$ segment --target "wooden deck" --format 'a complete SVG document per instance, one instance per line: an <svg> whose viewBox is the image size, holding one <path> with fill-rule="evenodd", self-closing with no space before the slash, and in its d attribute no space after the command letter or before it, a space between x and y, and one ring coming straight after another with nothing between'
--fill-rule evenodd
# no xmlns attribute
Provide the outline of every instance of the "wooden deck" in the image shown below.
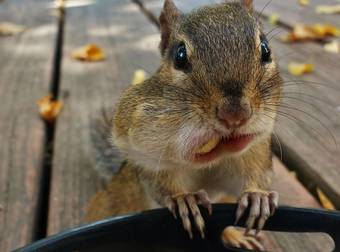
<svg viewBox="0 0 340 252"><path fill-rule="evenodd" d="M57 16L52 15L45 0L0 0L0 20L26 25L27 30L18 36L0 37L0 141L2 145L0 149L0 251L7 252L59 231L82 224L85 208L92 197L106 186L95 170L96 163L90 139L90 121L105 108L113 107L120 94L129 84L135 70L141 68L151 73L157 69L160 57L158 52L159 30L133 0L98 0L95 4L67 9L63 30ZM308 23L330 23L340 27L340 15L317 15L313 9L317 4L336 3L335 0L313 0L310 6L302 7L295 0L287 1L273 0L266 6L269 0L255 0L255 10L260 14L267 32L274 28L267 21L267 17L275 12L281 15L280 23L272 34L270 42L278 58L282 74L287 83L284 87L284 103L297 108L291 111L282 109L298 120L290 120L285 117L279 118L276 132L283 149L282 157L284 165L276 157L274 161L275 177L273 187L281 193L281 204L309 207L320 207L314 190L319 187L330 199L335 206L340 210L340 148L334 142L340 143L340 55L325 53L321 42L286 44L279 41L277 31L283 34L291 29L297 22ZM330 251L332 246L327 237L311 235L275 234L267 234L267 242L274 251ZM39 117L36 101L54 91L64 103L62 111L54 125L45 125ZM104 49L107 57L105 61L94 63L79 62L70 58L70 52L86 43L95 43ZM293 61L310 62L315 64L315 72L300 78L292 77L287 70L288 63ZM205 0L177 0L178 6L185 12L197 6L219 1ZM161 12L162 0L140 0L146 10L156 16ZM298 179L288 172L287 166L297 174ZM58 55L56 48L63 49L63 55ZM280 157L279 149L275 148L276 155ZM63 35L63 42L56 39ZM291 86L291 79L297 84Z"/></svg>

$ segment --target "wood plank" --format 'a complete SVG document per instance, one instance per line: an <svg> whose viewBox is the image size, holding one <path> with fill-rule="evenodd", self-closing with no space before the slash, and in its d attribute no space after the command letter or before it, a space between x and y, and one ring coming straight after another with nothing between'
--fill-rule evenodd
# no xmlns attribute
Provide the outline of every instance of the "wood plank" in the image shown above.
<svg viewBox="0 0 340 252"><path fill-rule="evenodd" d="M294 174L289 172L288 170L276 156L273 160L274 175L272 189L276 191L280 192L280 205L287 205L297 207L321 208L320 204L315 200L315 199L298 180Z"/></svg>
<svg viewBox="0 0 340 252"><path fill-rule="evenodd" d="M0 141L2 145L0 149L0 251L10 251L31 242L35 238L38 224L41 219L37 216L41 191L40 190L45 133L44 123L39 119L36 101L42 97L48 94L56 29L55 18L51 16L45 6L45 0L27 1L23 0L13 0L0 3L0 21L8 21L26 26L27 30L22 34L10 37L0 37L0 98L1 102L0 117Z"/></svg>
<svg viewBox="0 0 340 252"><path fill-rule="evenodd" d="M274 13L278 13L280 17L280 21L286 25L292 27L296 24L299 23L313 24L314 23L329 23L340 27L340 20L339 15L325 15L317 14L315 11L316 6L321 5L336 4L340 4L334 0L318 0L310 1L310 5L306 6L300 6L297 0L286 1L274 0L270 1L266 0L254 0L255 10L262 13L263 15L268 16Z"/></svg>
<svg viewBox="0 0 340 252"><path fill-rule="evenodd" d="M157 31L142 14L136 5L129 1L122 0L116 1L102 0L93 5L80 8L72 8L68 10L66 18L65 37L65 50L62 69L61 94L68 93L68 98L64 100L64 107L59 119L56 132L55 149L53 167L50 210L48 230L49 234L55 233L63 229L77 225L82 222L85 207L92 196L104 186L95 169L95 156L91 147L89 123L100 113L102 108L112 107L122 91L130 82L135 69L144 68L148 71L154 71L160 62L154 38L159 36ZM69 56L73 49L91 42L97 44L105 50L107 57L105 61L97 63L85 63L72 60Z"/></svg>
<svg viewBox="0 0 340 252"><path fill-rule="evenodd" d="M320 208L320 204L315 199L297 179L292 173L291 174L278 158L274 158L273 161L274 175L272 189L278 191L280 196L280 205L286 205L298 207L316 208ZM317 252L322 251L333 251L333 242L326 234L306 234L274 232L265 232L266 236L266 248L270 251L304 252L309 252L313 251Z"/></svg>
<svg viewBox="0 0 340 252"><path fill-rule="evenodd" d="M76 225L82 222L83 211L89 199L96 192L102 188L102 184L93 171L95 163L89 138L89 122L92 116L98 112L101 108L113 103L118 96L122 88L126 87L132 75L134 67L131 67L131 61L140 60L139 65L153 71L157 65L159 57L156 48L159 35L156 30L146 24L147 20L139 16L136 7L128 3L117 2L114 9L106 6L107 1L99 4L82 9L75 9L68 12L66 35L66 56L75 47L91 41L102 45L109 53L108 61L96 64L87 64L75 62L65 57L62 90L70 93L63 112L58 122L56 149L54 160L54 167L50 208L49 233L55 233L62 229ZM300 237L288 238L281 245L282 248L289 243L298 248L301 243ZM317 251L315 244L319 240L306 237L309 251ZM293 191L286 191L291 186L286 186L285 191L280 191L284 195L286 195L288 203L294 201L290 197ZM309 203L295 201L295 204L316 204L309 194ZM152 8L159 9L160 2L152 1ZM132 15L127 19L127 12ZM107 85L111 82L115 85ZM302 193L301 198L306 197ZM114 49L110 50L112 44ZM83 31L84 35L78 31ZM152 45L144 46L148 43Z"/></svg>
<svg viewBox="0 0 340 252"><path fill-rule="evenodd" d="M288 114L279 116L276 132L282 144L284 161L288 163L304 177L311 187L316 186L320 187L331 199L338 209L340 206L340 165L340 161L339 157L340 151L338 145L340 142L340 115L339 111L340 87L338 82L340 79L340 74L338 70L340 66L340 55L325 54L323 50L319 45L312 43L288 45L282 43L276 39L272 39L272 45L275 51L284 56L280 57L280 67L286 83L284 88L282 112ZM295 78L288 74L287 66L291 62L305 62L308 61L314 63L316 70L314 74L308 75L302 78Z"/></svg>

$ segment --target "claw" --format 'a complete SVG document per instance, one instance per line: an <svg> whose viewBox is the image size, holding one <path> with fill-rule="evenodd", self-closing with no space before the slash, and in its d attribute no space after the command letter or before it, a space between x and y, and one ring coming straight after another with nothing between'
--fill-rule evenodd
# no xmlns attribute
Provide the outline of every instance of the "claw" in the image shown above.
<svg viewBox="0 0 340 252"><path fill-rule="evenodd" d="M176 209L176 205L173 200L169 197L168 196L165 200L165 204L167 208L171 211L175 219L177 219Z"/></svg>
<svg viewBox="0 0 340 252"><path fill-rule="evenodd" d="M269 200L267 196L262 196L261 199L261 215L258 221L258 226L256 232L257 235L263 228L266 222L270 215L270 211Z"/></svg>
<svg viewBox="0 0 340 252"><path fill-rule="evenodd" d="M236 210L236 215L235 226L239 221L240 219L243 215L248 206L249 203L248 198L248 194L244 194L240 199L238 205L237 212Z"/></svg>
<svg viewBox="0 0 340 252"><path fill-rule="evenodd" d="M176 212L177 208L184 228L188 233L191 239L193 238L192 225L189 216L190 213L194 220L196 228L198 229L203 240L205 236L204 232L205 226L204 220L202 216L198 207L198 204L201 204L207 208L211 215L211 204L207 194L204 190L202 190L196 193L190 193L178 194L174 196L165 199L165 204L168 208L173 214L176 219L177 217Z"/></svg>
<svg viewBox="0 0 340 252"><path fill-rule="evenodd" d="M206 191L202 190L199 190L195 195L196 200L198 204L200 204L208 210L209 215L212 215L212 206L210 200Z"/></svg>
<svg viewBox="0 0 340 252"><path fill-rule="evenodd" d="M199 231L201 235L201 236L203 240L205 236L204 233L205 226L204 221L201 215L199 208L198 208L196 200L194 196L189 194L186 198L187 202L188 205L190 209L195 222L196 226Z"/></svg>
<svg viewBox="0 0 340 252"><path fill-rule="evenodd" d="M277 192L273 191L269 193L269 197L270 211L270 215L273 216L277 207L278 207L279 195Z"/></svg>
<svg viewBox="0 0 340 252"><path fill-rule="evenodd" d="M249 216L246 223L246 229L245 234L249 234L250 230L254 228L256 222L257 223L256 230L255 234L258 234L263 228L269 216L273 215L278 204L278 192L272 192L258 191L252 192L251 191L243 194L239 200L238 207L236 213L236 218L235 225L243 215L247 207L250 205L250 209Z"/></svg>
<svg viewBox="0 0 340 252"><path fill-rule="evenodd" d="M191 239L193 238L191 223L189 217L189 211L185 202L183 198L182 197L178 197L177 199L177 203L179 212L179 214L181 217L184 229L188 232Z"/></svg>

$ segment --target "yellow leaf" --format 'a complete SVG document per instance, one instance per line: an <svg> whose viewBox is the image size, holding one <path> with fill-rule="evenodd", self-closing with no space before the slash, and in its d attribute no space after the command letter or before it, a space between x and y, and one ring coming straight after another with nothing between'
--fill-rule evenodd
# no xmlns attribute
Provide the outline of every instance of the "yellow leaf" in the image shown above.
<svg viewBox="0 0 340 252"><path fill-rule="evenodd" d="M303 6L305 6L309 5L310 1L311 0L299 0L299 4Z"/></svg>
<svg viewBox="0 0 340 252"><path fill-rule="evenodd" d="M310 29L316 34L321 37L332 36L339 36L340 34L340 30L336 27L332 25L328 24L316 24L310 27Z"/></svg>
<svg viewBox="0 0 340 252"><path fill-rule="evenodd" d="M308 40L318 40L329 37L335 37L340 35L340 30L336 27L332 25L328 24L320 24L308 25L302 24L298 24L293 27L293 31L289 33L284 37L281 39L285 42L292 42Z"/></svg>
<svg viewBox="0 0 340 252"><path fill-rule="evenodd" d="M53 122L59 114L61 110L62 106L62 102L58 101L53 101L51 95L47 95L49 96L46 96L37 101L37 103L39 107L40 116L46 121L49 122Z"/></svg>
<svg viewBox="0 0 340 252"><path fill-rule="evenodd" d="M96 45L94 44L89 44L75 50L72 54L72 58L83 61L99 61L104 60L106 56L105 55L104 51Z"/></svg>
<svg viewBox="0 0 340 252"><path fill-rule="evenodd" d="M65 8L66 0L55 0L55 4L56 8L61 10Z"/></svg>
<svg viewBox="0 0 340 252"><path fill-rule="evenodd" d="M278 22L280 18L279 14L275 13L271 14L268 18L268 22L272 25L276 25Z"/></svg>
<svg viewBox="0 0 340 252"><path fill-rule="evenodd" d="M316 13L321 14L336 14L340 13L340 4L336 4L338 5L320 5L316 7Z"/></svg>
<svg viewBox="0 0 340 252"><path fill-rule="evenodd" d="M143 82L146 78L146 74L144 70L140 69L139 69L135 71L133 76L131 84L133 85L137 85Z"/></svg>
<svg viewBox="0 0 340 252"><path fill-rule="evenodd" d="M22 26L7 22L0 22L0 35L8 36L13 35L15 35L24 31L25 30L24 26Z"/></svg>
<svg viewBox="0 0 340 252"><path fill-rule="evenodd" d="M338 41L334 40L334 41L328 43L324 45L324 50L331 53L339 54L340 52L340 46Z"/></svg>
<svg viewBox="0 0 340 252"><path fill-rule="evenodd" d="M323 206L323 208L331 210L336 210L334 205L333 204L322 191L318 188L317 187L316 191L322 206Z"/></svg>
<svg viewBox="0 0 340 252"><path fill-rule="evenodd" d="M310 73L314 71L314 66L313 64L303 63L290 63L288 66L288 70L291 74L296 76L300 76L306 73Z"/></svg>

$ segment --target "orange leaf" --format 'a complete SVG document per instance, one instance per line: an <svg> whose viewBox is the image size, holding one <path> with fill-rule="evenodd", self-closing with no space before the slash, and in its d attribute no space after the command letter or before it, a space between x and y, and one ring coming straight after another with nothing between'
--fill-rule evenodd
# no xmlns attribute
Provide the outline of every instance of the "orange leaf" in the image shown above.
<svg viewBox="0 0 340 252"><path fill-rule="evenodd" d="M303 63L290 63L288 66L288 70L291 74L296 76L300 76L306 73L310 73L314 71L314 66L313 64Z"/></svg>
<svg viewBox="0 0 340 252"><path fill-rule="evenodd" d="M40 115L45 121L49 122L53 122L60 112L62 107L62 102L58 101L53 101L51 95L48 95L37 101L37 103L39 107L39 111Z"/></svg>
<svg viewBox="0 0 340 252"><path fill-rule="evenodd" d="M318 188L316 188L316 191L322 206L326 209L332 210L336 210L334 205L333 204L322 191Z"/></svg>
<svg viewBox="0 0 340 252"><path fill-rule="evenodd" d="M289 33L284 37L281 39L285 42L291 42L309 40L318 40L329 37L335 37L340 35L340 30L336 27L332 25L328 24L318 24L310 25L298 24L294 26L293 31Z"/></svg>
<svg viewBox="0 0 340 252"><path fill-rule="evenodd" d="M72 58L83 61L100 61L105 59L105 54L103 50L96 45L94 44L88 44L74 51L71 56L72 56Z"/></svg>

